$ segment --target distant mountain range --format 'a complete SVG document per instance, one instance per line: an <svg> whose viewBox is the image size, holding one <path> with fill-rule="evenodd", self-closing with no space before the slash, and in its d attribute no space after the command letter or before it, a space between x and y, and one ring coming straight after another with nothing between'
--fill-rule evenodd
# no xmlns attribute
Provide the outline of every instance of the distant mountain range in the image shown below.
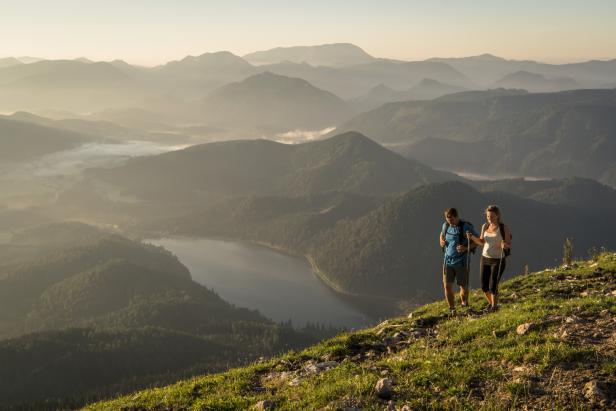
<svg viewBox="0 0 616 411"><path fill-rule="evenodd" d="M429 100L449 94L460 92L465 90L464 88L442 83L436 80L428 79L423 79L417 84L406 90L399 91L391 88L384 84L380 84L371 89L364 95L349 100L349 103L358 111L367 111L375 108L390 102L420 100Z"/></svg>
<svg viewBox="0 0 616 411"><path fill-rule="evenodd" d="M335 67L352 65L366 63L376 59L360 48L352 44L342 43L313 46L280 47L268 50L251 53L243 56L244 59L253 64L258 65L270 64L286 62L301 63L307 63L313 66L322 66Z"/></svg>
<svg viewBox="0 0 616 411"><path fill-rule="evenodd" d="M532 94L520 91L494 90L459 93L442 97L431 101L390 103L360 115L337 128L336 132L356 130L382 143L388 144L406 156L417 159L436 168L474 172L496 176L513 175L548 177L582 176L596 179L616 187L616 163L611 153L616 152L616 141L613 137L615 130L616 90L580 90L541 94Z"/></svg>
<svg viewBox="0 0 616 411"><path fill-rule="evenodd" d="M508 60L488 54L458 58L435 58L428 60L446 63L463 73L476 83L480 85L487 86L507 75L519 71L524 71L541 75L552 78L567 77L575 80L582 88L597 87L613 81L616 64L616 59L601 61L596 60L578 63L558 64L549 64L525 60Z"/></svg>
<svg viewBox="0 0 616 411"><path fill-rule="evenodd" d="M0 100L0 109L27 110L46 108L67 109L80 112L133 106L151 110L141 102L149 97L167 95L187 101L198 100L211 91L226 84L241 81L250 76L266 71L285 76L304 79L316 87L333 93L345 99L356 98L382 83L396 90L404 90L426 78L457 87L472 89L499 86L522 88L532 91L548 91L587 87L608 87L613 84L616 60L554 65L525 61L507 60L489 55L450 59L439 58L412 62L372 57L356 45L342 43L311 46L277 48L248 54L243 58L226 51L190 56L152 68L130 65L123 61L95 62L85 58L70 60L56 60L24 59L9 57L0 60L0 89L6 97ZM59 89L70 90L70 94L63 98L53 91ZM34 87L39 93L37 101L28 95ZM429 93L425 98L431 98L435 93Z"/></svg>
<svg viewBox="0 0 616 411"><path fill-rule="evenodd" d="M552 92L577 89L581 88L577 82L571 78L547 78L540 74L531 73L526 71L518 71L513 73L508 74L491 86L494 88L521 89L534 92Z"/></svg>

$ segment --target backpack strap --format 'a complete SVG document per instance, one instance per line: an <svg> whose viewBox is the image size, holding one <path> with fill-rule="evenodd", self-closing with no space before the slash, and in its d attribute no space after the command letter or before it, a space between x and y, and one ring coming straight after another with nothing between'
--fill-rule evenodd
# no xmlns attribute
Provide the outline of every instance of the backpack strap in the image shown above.
<svg viewBox="0 0 616 411"><path fill-rule="evenodd" d="M457 227L458 227L458 244L463 245L464 243L465 236L464 233L464 229L463 229L466 222L462 220L460 220Z"/></svg>
<svg viewBox="0 0 616 411"><path fill-rule="evenodd" d="M504 223L499 223L499 230L502 237L503 241L505 241L505 227ZM509 248L505 249L504 250L504 256L507 257L511 254L511 249ZM510 232L510 234L510 240L512 237Z"/></svg>

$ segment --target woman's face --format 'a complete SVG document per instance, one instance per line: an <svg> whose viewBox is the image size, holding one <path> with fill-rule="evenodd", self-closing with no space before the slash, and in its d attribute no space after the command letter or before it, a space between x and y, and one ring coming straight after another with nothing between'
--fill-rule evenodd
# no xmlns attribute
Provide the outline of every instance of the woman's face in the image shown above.
<svg viewBox="0 0 616 411"><path fill-rule="evenodd" d="M486 216L487 220L489 223L494 224L498 223L498 216L495 212L491 211L486 211Z"/></svg>

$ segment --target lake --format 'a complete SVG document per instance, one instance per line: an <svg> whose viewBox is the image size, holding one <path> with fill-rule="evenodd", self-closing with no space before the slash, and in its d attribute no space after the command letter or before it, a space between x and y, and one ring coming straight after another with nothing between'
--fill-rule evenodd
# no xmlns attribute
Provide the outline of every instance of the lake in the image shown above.
<svg viewBox="0 0 616 411"><path fill-rule="evenodd" d="M146 241L146 242L161 246L175 254L183 264L188 267L195 281L215 291L225 300L238 306L257 310L267 317L278 322L291 320L294 326L302 326L309 322L353 329L373 324L377 319L363 314L354 302L330 289L314 274L307 260L272 251L267 248L238 242L209 239L166 238Z"/></svg>

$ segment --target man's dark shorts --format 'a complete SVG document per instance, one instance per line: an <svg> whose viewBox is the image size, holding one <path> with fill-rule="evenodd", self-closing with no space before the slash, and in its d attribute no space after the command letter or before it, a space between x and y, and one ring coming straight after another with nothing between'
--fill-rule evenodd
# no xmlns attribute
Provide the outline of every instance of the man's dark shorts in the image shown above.
<svg viewBox="0 0 616 411"><path fill-rule="evenodd" d="M443 276L443 281L446 283L453 283L455 279L458 286L466 287L468 283L469 277L469 273L468 269L464 266L445 266L445 272Z"/></svg>

